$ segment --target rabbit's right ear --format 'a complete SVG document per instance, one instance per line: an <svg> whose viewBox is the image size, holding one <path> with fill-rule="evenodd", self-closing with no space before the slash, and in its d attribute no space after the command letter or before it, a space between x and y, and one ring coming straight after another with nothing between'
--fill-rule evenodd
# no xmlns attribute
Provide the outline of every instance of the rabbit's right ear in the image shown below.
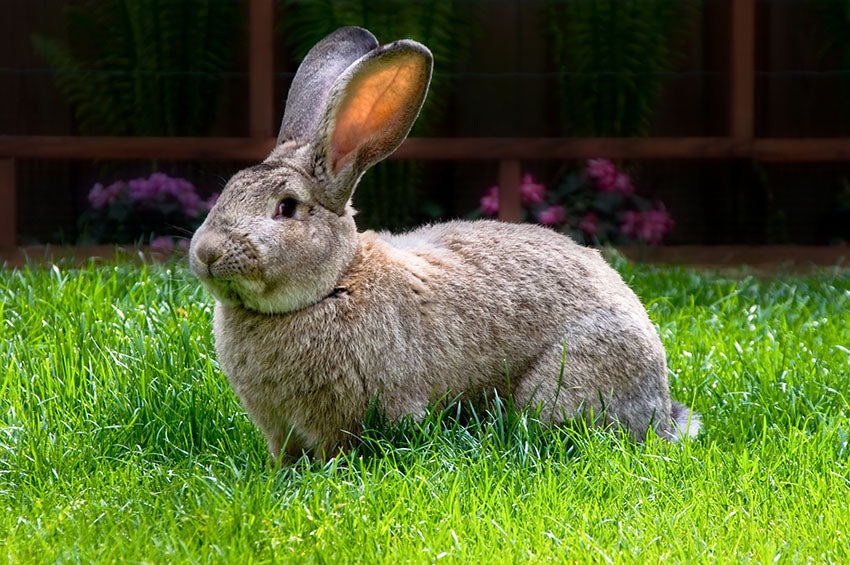
<svg viewBox="0 0 850 565"><path fill-rule="evenodd" d="M313 46L301 63L290 87L277 143L281 145L290 140L310 141L314 135L320 119L325 109L327 99L335 80L353 63L361 57L378 47L378 40L367 30L353 26L337 29Z"/></svg>
<svg viewBox="0 0 850 565"><path fill-rule="evenodd" d="M328 96L325 109L312 143L314 174L319 182L316 197L328 208L339 214L343 213L359 178L364 171L393 152L407 136L424 102L431 76L433 61L430 51L419 43L409 40L400 40L373 50L356 61L337 78Z"/></svg>

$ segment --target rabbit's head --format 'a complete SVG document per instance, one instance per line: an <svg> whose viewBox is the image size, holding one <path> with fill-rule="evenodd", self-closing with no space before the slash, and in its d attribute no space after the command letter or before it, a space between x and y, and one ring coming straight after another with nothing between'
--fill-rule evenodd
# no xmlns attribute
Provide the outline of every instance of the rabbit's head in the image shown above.
<svg viewBox="0 0 850 565"><path fill-rule="evenodd" d="M406 39L379 47L375 37L363 28L349 27L337 30L313 47L301 64L291 86L276 147L262 164L238 172L228 183L206 220L193 236L189 254L192 271L220 302L265 313L291 312L314 303L331 294L339 278L356 253L357 237L350 200L357 183L364 171L393 152L406 137L424 101L431 75L432 57L427 47Z"/></svg>

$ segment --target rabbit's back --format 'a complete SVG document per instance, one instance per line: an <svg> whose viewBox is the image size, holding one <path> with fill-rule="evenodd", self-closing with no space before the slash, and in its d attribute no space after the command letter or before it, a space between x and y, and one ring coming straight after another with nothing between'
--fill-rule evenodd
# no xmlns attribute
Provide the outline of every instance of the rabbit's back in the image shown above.
<svg viewBox="0 0 850 565"><path fill-rule="evenodd" d="M402 235L379 234L392 247L389 256L399 255L398 265L416 270L418 265L427 265L431 276L426 281L439 302L467 318L476 319L495 330L504 329L507 335L502 338L516 337L527 346L530 338L538 342L561 337L561 332L571 324L598 318L600 324L614 319L622 326L643 329L654 335L655 331L640 301L615 270L608 265L597 250L578 245L571 239L546 228L529 224L510 224L492 221L452 222L425 227Z"/></svg>

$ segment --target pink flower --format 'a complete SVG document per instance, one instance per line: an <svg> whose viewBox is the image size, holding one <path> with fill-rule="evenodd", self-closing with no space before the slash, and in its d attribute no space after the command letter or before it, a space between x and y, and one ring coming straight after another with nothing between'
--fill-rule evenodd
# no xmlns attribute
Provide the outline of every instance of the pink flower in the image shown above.
<svg viewBox="0 0 850 565"><path fill-rule="evenodd" d="M523 204L538 204L543 202L543 198L546 190L544 185L536 183L534 178L529 172L523 176L520 186L520 190Z"/></svg>
<svg viewBox="0 0 850 565"><path fill-rule="evenodd" d="M647 243L652 245L660 243L662 239L673 227L673 221L662 205L657 209L648 211L643 213L642 221L637 234L640 239Z"/></svg>
<svg viewBox="0 0 850 565"><path fill-rule="evenodd" d="M108 204L112 204L117 198L123 189L123 185L120 180L105 188L101 183L96 183L90 191L88 195L88 200L93 209L100 209Z"/></svg>
<svg viewBox="0 0 850 565"><path fill-rule="evenodd" d="M671 230L674 224L672 219L666 211L663 205L659 203L658 208L644 212L627 211L623 216L623 220L620 226L621 233L630 237L636 238L646 243L653 245L660 243L665 235Z"/></svg>
<svg viewBox="0 0 850 565"><path fill-rule="evenodd" d="M587 162L587 175L592 178L597 179L615 175L617 172L616 166L609 159L600 158L596 159L589 159Z"/></svg>
<svg viewBox="0 0 850 565"><path fill-rule="evenodd" d="M612 192L619 192L625 195L628 195L634 193L634 188L629 175L624 173L617 173L616 177L610 188Z"/></svg>
<svg viewBox="0 0 850 565"><path fill-rule="evenodd" d="M587 161L587 175L594 180L597 187L600 191L607 192L612 191L617 179L619 173L615 165L609 159L591 159Z"/></svg>
<svg viewBox="0 0 850 565"><path fill-rule="evenodd" d="M498 196L499 188L498 186L492 186L480 200L480 204L483 214L490 216L495 216L499 210L499 200Z"/></svg>
<svg viewBox="0 0 850 565"><path fill-rule="evenodd" d="M175 246L173 238L169 236L161 236L154 239L150 242L150 250L154 252L165 253L172 252Z"/></svg>
<svg viewBox="0 0 850 565"><path fill-rule="evenodd" d="M587 176L593 179L598 190L604 192L617 192L627 195L632 194L634 190L630 175L620 172L610 160L606 159L590 159L587 163Z"/></svg>
<svg viewBox="0 0 850 565"><path fill-rule="evenodd" d="M630 237L636 237L641 221L641 214L634 211L626 211L623 216L623 220L620 226L621 233Z"/></svg>
<svg viewBox="0 0 850 565"><path fill-rule="evenodd" d="M563 222L566 216L565 208L557 205L553 205L538 214L538 219L542 225L554 225Z"/></svg>
<svg viewBox="0 0 850 565"><path fill-rule="evenodd" d="M587 237L592 237L596 235L598 231L598 227L597 223L598 217L595 213L589 213L584 216L580 219L578 226L584 233Z"/></svg>

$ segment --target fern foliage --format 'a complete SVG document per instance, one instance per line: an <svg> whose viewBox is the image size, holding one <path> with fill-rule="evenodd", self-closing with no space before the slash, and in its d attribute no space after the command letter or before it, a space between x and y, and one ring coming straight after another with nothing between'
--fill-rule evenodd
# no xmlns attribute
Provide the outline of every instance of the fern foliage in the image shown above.
<svg viewBox="0 0 850 565"><path fill-rule="evenodd" d="M846 70L850 69L850 0L816 0L815 2L821 15L823 25L827 38L822 50L824 55L834 51L840 54L842 69Z"/></svg>
<svg viewBox="0 0 850 565"><path fill-rule="evenodd" d="M670 42L679 28L681 9L693 9L695 2L676 0L563 0L547 4L545 11L554 62L559 72L559 96L562 125L567 136L631 136L648 134L659 96L662 77L673 69L675 53Z"/></svg>
<svg viewBox="0 0 850 565"><path fill-rule="evenodd" d="M820 13L821 20L826 37L821 52L822 56L838 55L840 68L839 85L842 98L846 100L850 94L850 0L816 0L815 3ZM844 104L840 111L842 131L846 131L850 117L850 111Z"/></svg>
<svg viewBox="0 0 850 565"><path fill-rule="evenodd" d="M222 75L228 67L237 33L238 4L233 0L89 0L67 6L65 11L68 42L38 34L31 37L33 47L53 69L56 83L73 109L81 133L88 135L200 135L209 131L219 97Z"/></svg>

